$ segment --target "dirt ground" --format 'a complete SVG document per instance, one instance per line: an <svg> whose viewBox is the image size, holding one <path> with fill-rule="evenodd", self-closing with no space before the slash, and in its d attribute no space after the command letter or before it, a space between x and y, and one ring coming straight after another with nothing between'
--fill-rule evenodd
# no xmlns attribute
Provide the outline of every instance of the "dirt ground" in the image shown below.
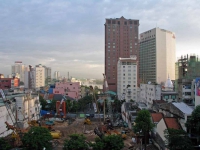
<svg viewBox="0 0 200 150"><path fill-rule="evenodd" d="M59 144L56 148L53 149L58 150L62 150L64 141L67 138L69 138L69 135L75 133L79 134L83 134L86 138L86 140L92 142L94 141L97 136L98 138L98 136L94 134L94 128L100 125L100 122L98 121L93 121L91 125L83 125L84 119L77 119L69 125L67 121L62 123L59 123L55 122L55 126L54 124L53 129L58 130L60 131L62 136L61 137L59 140L58 138ZM131 147L132 150L137 150L139 149L141 145L139 144L135 144L133 143L131 137L132 139L133 132L129 132L127 135L127 137L124 141L125 148L124 146L123 150L127 150ZM121 128L117 128L116 130L121 131ZM149 148L152 150L157 150L154 148Z"/></svg>

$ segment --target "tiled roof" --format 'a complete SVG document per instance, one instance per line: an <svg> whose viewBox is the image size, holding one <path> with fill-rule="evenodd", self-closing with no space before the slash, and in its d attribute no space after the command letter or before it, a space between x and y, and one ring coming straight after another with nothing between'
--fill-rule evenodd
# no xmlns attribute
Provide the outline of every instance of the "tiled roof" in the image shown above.
<svg viewBox="0 0 200 150"><path fill-rule="evenodd" d="M153 121L154 122L158 122L163 118L163 114L161 113L151 113L151 114Z"/></svg>
<svg viewBox="0 0 200 150"><path fill-rule="evenodd" d="M165 118L164 119L164 120L166 124L167 128L180 129L181 129L181 127L178 122L176 118L171 117L167 117Z"/></svg>
<svg viewBox="0 0 200 150"><path fill-rule="evenodd" d="M52 100L54 96L54 94L49 94L48 99L51 99Z"/></svg>

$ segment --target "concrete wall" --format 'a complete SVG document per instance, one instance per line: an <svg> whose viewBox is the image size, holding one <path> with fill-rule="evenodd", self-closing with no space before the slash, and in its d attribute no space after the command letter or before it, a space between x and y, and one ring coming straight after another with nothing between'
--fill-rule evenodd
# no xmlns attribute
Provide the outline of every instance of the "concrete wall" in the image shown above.
<svg viewBox="0 0 200 150"><path fill-rule="evenodd" d="M166 125L163 118L162 118L158 124L157 125L157 132L164 142L166 139L164 136L164 130L167 129Z"/></svg>

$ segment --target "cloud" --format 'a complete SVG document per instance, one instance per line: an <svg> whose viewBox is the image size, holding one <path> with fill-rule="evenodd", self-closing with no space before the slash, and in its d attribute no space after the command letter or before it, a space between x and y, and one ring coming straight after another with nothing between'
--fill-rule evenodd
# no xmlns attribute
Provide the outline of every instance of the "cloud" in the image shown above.
<svg viewBox="0 0 200 150"><path fill-rule="evenodd" d="M92 0L88 1L82 0L71 1L61 0L31 0L27 1L17 0L8 0L4 1L2 0L0 7L0 56L1 62L0 67L1 73L10 74L11 66L15 60L20 60L27 65L31 64L32 65L43 64L52 68L52 71L59 71L66 76L68 71L74 77L81 77L102 78L102 74L104 71L104 28L105 18L118 18L122 16L128 19L140 19L140 25L139 27L140 33L156 27L156 26L175 32L177 43L177 57L183 54L198 53L198 46L200 27L199 17L200 11L200 2L197 0L174 1L170 0L166 1L162 0L146 0L142 1L134 0L127 0L126 2L119 0L108 0L100 1Z"/></svg>

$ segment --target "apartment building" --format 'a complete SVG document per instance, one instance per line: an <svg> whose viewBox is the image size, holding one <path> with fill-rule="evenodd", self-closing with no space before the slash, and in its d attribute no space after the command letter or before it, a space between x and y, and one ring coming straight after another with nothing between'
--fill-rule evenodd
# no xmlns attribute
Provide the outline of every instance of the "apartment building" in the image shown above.
<svg viewBox="0 0 200 150"><path fill-rule="evenodd" d="M14 75L18 75L18 77L19 77L21 82L24 82L24 77L25 69L25 65L21 63L23 62L21 61L15 61L15 64L11 66L11 74Z"/></svg>
<svg viewBox="0 0 200 150"><path fill-rule="evenodd" d="M126 102L130 102L130 100L137 101L137 65L137 58L138 57L134 56L130 58L119 58L117 66L117 91L118 99L123 100L124 100L125 98Z"/></svg>
<svg viewBox="0 0 200 150"><path fill-rule="evenodd" d="M106 19L105 26L105 76L106 74L109 90L116 92L117 90L117 63L119 58L130 58L130 56L135 55L137 56L139 47L138 44L138 34L139 20L130 19L126 19L122 16L121 18L114 18Z"/></svg>
<svg viewBox="0 0 200 150"><path fill-rule="evenodd" d="M60 94L68 96L76 100L80 99L81 97L81 86L79 82L56 82L55 87L53 90L53 94Z"/></svg>

